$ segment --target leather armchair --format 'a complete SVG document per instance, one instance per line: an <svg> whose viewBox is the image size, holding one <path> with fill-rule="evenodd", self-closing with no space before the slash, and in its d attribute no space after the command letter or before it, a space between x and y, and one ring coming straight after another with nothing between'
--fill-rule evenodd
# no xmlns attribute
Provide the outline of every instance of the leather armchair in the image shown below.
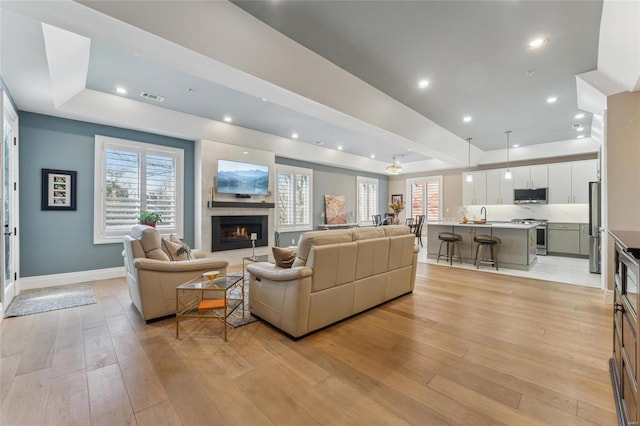
<svg viewBox="0 0 640 426"><path fill-rule="evenodd" d="M146 321L176 314L176 287L194 278L200 277L202 273L212 270L220 270L223 277L227 274L228 260L219 258L207 258L204 253L197 250L192 250L192 260L178 261L166 261L147 258L138 237L129 235L124 237L124 255L127 281L130 297L145 322Z"/></svg>

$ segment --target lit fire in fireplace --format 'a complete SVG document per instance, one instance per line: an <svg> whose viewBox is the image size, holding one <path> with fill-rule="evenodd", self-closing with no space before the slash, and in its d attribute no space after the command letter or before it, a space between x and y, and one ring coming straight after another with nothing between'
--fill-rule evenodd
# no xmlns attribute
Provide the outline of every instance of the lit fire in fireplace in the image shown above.
<svg viewBox="0 0 640 426"><path fill-rule="evenodd" d="M249 240L250 239L248 228L241 226L236 226L231 228L224 231L222 236L223 240Z"/></svg>

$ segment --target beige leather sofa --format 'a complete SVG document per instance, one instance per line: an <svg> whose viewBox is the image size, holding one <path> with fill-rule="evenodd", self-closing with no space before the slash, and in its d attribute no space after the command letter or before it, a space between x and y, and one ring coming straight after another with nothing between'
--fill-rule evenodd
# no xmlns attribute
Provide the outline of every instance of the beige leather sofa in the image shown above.
<svg viewBox="0 0 640 426"><path fill-rule="evenodd" d="M140 233L145 227L139 226L132 229L132 235L124 236L124 251L125 265L130 298L145 321L176 314L176 287L194 278L201 276L203 272L214 270L221 270L221 277L227 274L228 261L220 258L207 258L203 253L196 250L191 250L192 260L176 261L166 261L147 258L140 241Z"/></svg>
<svg viewBox="0 0 640 426"><path fill-rule="evenodd" d="M413 291L416 273L418 248L414 246L415 237L404 224L371 228L309 232L302 234L297 249L297 257L291 269L284 269L265 262L249 264L246 268L250 275L249 306L252 313L282 330L292 337L297 338L397 297Z"/></svg>

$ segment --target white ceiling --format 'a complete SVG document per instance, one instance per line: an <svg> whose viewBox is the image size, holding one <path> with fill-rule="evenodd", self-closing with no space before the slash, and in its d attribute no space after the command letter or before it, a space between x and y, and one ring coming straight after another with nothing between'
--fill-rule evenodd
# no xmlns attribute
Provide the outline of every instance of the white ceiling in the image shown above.
<svg viewBox="0 0 640 426"><path fill-rule="evenodd" d="M235 2L267 23L270 27L235 5L227 2L89 2L85 5L69 1L25 2L0 2L2 53L0 71L20 109L194 139L202 138L274 151L276 155L382 173L393 156L399 156L407 172L467 166L466 137L473 137L472 164L504 161L504 130L513 130L511 141L524 147L512 151L512 160L596 151L598 144L589 138L591 113L577 121L576 75L596 69L601 1L547 2L319 2ZM540 34L550 41L540 50L526 50L527 40ZM166 97L162 104L140 98L141 90ZM582 122L586 139L577 140L572 124ZM432 84L422 91L415 87L419 78L428 78ZM113 93L116 84L127 87L126 97ZM553 94L559 99L551 106L544 100ZM462 115L473 115L472 123L462 123ZM233 124L221 122L224 114L233 117ZM293 131L300 135L297 141L290 138ZM533 77L524 73L534 68Z"/></svg>

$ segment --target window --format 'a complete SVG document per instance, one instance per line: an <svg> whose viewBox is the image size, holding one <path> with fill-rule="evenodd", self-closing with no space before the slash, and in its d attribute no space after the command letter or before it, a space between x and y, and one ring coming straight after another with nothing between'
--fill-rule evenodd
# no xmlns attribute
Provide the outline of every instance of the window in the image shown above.
<svg viewBox="0 0 640 426"><path fill-rule="evenodd" d="M357 222L360 224L370 224L372 219L372 215L378 214L379 207L378 204L378 179L368 178L357 176Z"/></svg>
<svg viewBox="0 0 640 426"><path fill-rule="evenodd" d="M308 230L312 229L312 219L311 215L312 209L312 183L313 169L308 169L281 165L277 167L277 227L278 231Z"/></svg>
<svg viewBox="0 0 640 426"><path fill-rule="evenodd" d="M159 232L167 234L172 233L183 234L183 200L182 195L183 179L184 153L182 149L161 146L95 135L94 221L94 243L111 243L121 241L121 237L129 233L132 226L137 224L140 211L146 210L161 214L162 222L157 225Z"/></svg>
<svg viewBox="0 0 640 426"><path fill-rule="evenodd" d="M425 178L411 179L407 179L407 192L409 195L409 202L407 206L407 217L412 217L426 215L426 221L436 221L441 219L442 194L441 196L442 177L439 176Z"/></svg>

